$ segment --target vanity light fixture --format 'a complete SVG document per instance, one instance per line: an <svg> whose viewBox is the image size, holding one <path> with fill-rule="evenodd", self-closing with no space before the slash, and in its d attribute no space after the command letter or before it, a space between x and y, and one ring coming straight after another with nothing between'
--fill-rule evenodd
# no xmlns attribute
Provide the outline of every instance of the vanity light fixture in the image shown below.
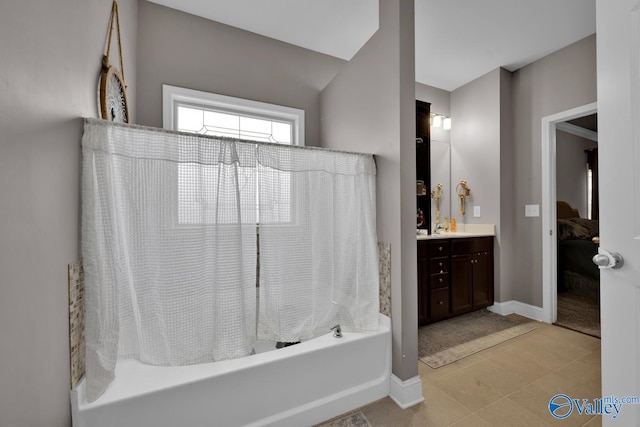
<svg viewBox="0 0 640 427"><path fill-rule="evenodd" d="M432 128L444 128L442 129L447 130L451 129L451 118L447 116L439 114L434 113L430 113L430 124Z"/></svg>
<svg viewBox="0 0 640 427"><path fill-rule="evenodd" d="M437 128L443 127L442 126L442 120L443 116L435 114L433 114L431 118L431 126Z"/></svg>

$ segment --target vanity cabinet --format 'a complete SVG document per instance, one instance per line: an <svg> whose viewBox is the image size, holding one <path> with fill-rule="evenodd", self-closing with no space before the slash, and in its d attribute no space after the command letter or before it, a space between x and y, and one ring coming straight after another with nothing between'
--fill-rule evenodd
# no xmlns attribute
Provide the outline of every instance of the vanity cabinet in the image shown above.
<svg viewBox="0 0 640 427"><path fill-rule="evenodd" d="M418 241L418 315L419 327L424 325L489 306L493 304L494 271L493 266L493 237L472 237L466 238L434 239Z"/></svg>

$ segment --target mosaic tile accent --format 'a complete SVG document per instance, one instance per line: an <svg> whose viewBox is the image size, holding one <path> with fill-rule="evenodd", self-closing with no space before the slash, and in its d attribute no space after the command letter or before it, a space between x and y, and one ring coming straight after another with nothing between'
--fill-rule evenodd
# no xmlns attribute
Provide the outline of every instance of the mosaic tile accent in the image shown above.
<svg viewBox="0 0 640 427"><path fill-rule="evenodd" d="M75 387L85 373L85 348L84 325L84 295L83 270L81 262L68 265L69 316L69 332L71 384L71 388Z"/></svg>
<svg viewBox="0 0 640 427"><path fill-rule="evenodd" d="M380 287L379 291L380 299L380 312L385 315L391 317L391 245L388 243L384 243L378 242L379 264L379 271L380 279L379 277Z"/></svg>

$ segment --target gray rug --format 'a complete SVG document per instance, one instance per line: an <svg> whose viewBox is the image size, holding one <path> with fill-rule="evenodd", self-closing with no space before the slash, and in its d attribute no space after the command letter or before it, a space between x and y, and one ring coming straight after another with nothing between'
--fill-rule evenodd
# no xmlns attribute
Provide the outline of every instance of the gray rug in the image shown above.
<svg viewBox="0 0 640 427"><path fill-rule="evenodd" d="M600 338L600 321L599 302L597 298L588 297L574 294L570 292L558 293L557 306L557 318L556 325L570 329Z"/></svg>
<svg viewBox="0 0 640 427"><path fill-rule="evenodd" d="M535 323L531 322L521 323L516 320L493 313L485 309L477 311L419 328L419 356L420 360L433 368L438 368L446 365L531 331L535 328Z"/></svg>
<svg viewBox="0 0 640 427"><path fill-rule="evenodd" d="M367 419L361 411L357 411L359 412L352 413L324 424L319 425L316 427L371 427L371 425Z"/></svg>

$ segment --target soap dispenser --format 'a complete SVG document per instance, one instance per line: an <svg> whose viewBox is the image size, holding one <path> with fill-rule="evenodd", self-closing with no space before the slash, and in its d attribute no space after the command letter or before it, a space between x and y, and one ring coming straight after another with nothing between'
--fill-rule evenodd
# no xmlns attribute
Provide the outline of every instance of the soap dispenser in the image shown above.
<svg viewBox="0 0 640 427"><path fill-rule="evenodd" d="M450 227L450 231L454 233L457 232L457 225L456 220L453 216L451 219Z"/></svg>

